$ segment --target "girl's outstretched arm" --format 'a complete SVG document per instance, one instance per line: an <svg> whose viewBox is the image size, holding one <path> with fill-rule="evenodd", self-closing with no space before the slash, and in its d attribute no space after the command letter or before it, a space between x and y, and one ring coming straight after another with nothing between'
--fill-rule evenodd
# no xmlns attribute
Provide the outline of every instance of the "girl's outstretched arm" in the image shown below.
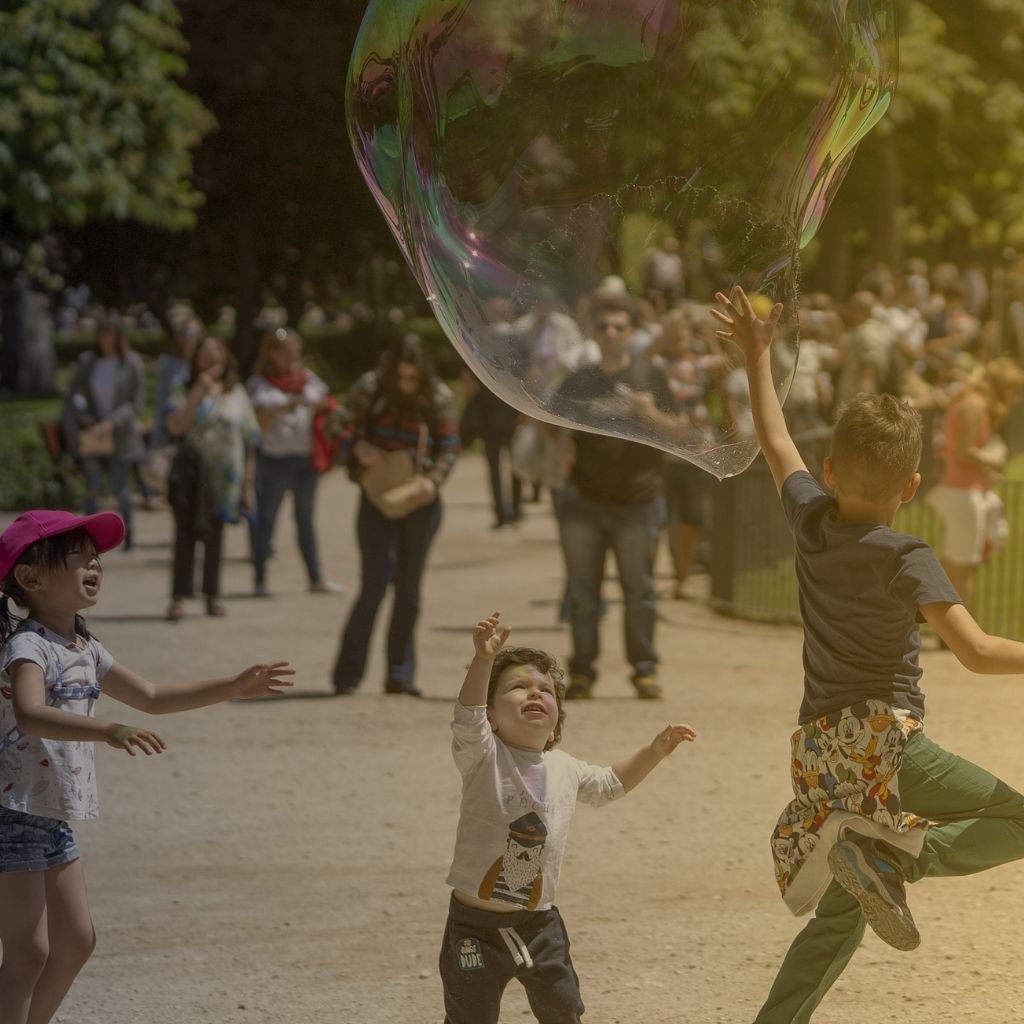
<svg viewBox="0 0 1024 1024"><path fill-rule="evenodd" d="M162 752L165 747L164 741L156 734L148 730L125 725L116 722L74 713L50 706L46 703L45 680L41 666L29 660L19 660L8 667L15 718L18 726L25 735L48 739L78 742L104 742L116 748L123 749L133 756L138 748L148 755Z"/></svg>
<svg viewBox="0 0 1024 1024"><path fill-rule="evenodd" d="M209 706L226 700L281 696L284 691L280 688L293 686L290 677L295 674L286 661L251 666L236 676L182 683L152 683L116 661L102 681L104 692L133 708L151 714L165 714Z"/></svg>

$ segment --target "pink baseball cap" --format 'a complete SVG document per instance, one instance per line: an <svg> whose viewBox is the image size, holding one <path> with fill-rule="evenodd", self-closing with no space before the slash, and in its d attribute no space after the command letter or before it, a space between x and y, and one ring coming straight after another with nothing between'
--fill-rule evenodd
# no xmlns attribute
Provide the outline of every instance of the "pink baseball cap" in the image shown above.
<svg viewBox="0 0 1024 1024"><path fill-rule="evenodd" d="M27 549L40 540L81 528L86 530L96 546L97 552L103 553L119 546L125 538L125 526L120 516L112 512L103 512L82 516L60 510L39 509L21 513L0 535L0 585Z"/></svg>

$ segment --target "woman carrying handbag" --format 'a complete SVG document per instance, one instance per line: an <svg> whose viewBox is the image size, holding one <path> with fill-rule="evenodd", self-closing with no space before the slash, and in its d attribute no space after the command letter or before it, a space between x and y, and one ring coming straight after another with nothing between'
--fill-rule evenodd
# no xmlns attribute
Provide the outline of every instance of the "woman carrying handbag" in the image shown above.
<svg viewBox="0 0 1024 1024"><path fill-rule="evenodd" d="M389 585L394 588L394 603L387 637L385 693L421 696L415 684L414 630L419 611L421 582L431 544L443 517L439 489L458 457L460 446L450 391L436 376L420 336L408 333L388 347L377 370L362 375L342 402L350 419L350 476L362 486L356 528L361 557L361 589L347 619L333 673L333 689L339 696L353 693L363 679L374 622Z"/></svg>

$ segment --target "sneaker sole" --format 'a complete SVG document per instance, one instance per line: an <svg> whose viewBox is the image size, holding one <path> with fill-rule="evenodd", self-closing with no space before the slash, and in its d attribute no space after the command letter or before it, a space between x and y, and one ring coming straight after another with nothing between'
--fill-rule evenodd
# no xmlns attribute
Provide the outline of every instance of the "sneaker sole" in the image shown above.
<svg viewBox="0 0 1024 1024"><path fill-rule="evenodd" d="M663 691L658 684L639 685L633 680L632 685L638 698L642 700L659 700L663 698Z"/></svg>
<svg viewBox="0 0 1024 1024"><path fill-rule="evenodd" d="M900 951L912 951L920 945L920 934L912 919L908 920L894 910L894 904L878 893L866 869L858 870L836 846L828 854L828 863L840 885L856 898L870 927L887 944ZM862 858L861 850L855 850L858 861Z"/></svg>

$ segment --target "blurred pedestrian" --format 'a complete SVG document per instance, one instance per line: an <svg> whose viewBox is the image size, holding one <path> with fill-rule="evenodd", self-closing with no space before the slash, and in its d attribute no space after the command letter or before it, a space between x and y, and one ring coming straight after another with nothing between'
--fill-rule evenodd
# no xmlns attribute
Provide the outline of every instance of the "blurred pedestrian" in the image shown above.
<svg viewBox="0 0 1024 1024"><path fill-rule="evenodd" d="M256 596L264 596L268 593L266 573L277 515L285 495L290 492L299 548L306 569L309 589L315 593L341 592L340 586L323 579L314 520L314 505L320 473L314 464L313 456L315 415L328 409L328 386L303 364L302 338L296 331L278 328L264 334L251 378L247 385L260 428L260 445L257 457L256 480L257 515L253 549Z"/></svg>
<svg viewBox="0 0 1024 1024"><path fill-rule="evenodd" d="M125 550L132 547L133 499L129 476L145 454L140 417L145 401L145 372L141 357L132 350L123 322L116 315L100 320L96 330L93 348L82 355L77 362L67 396L62 422L67 448L78 457L86 485L84 509L86 515L97 512L102 498L109 494L115 495L126 529Z"/></svg>
<svg viewBox="0 0 1024 1024"><path fill-rule="evenodd" d="M172 589L172 599L165 617L174 622L184 615L183 601L194 593L195 544L204 545L202 590L208 615L221 616L227 613L219 594L224 525L255 514L255 452L260 434L255 412L245 388L239 383L235 362L222 339L209 335L194 350L187 385L172 397L166 424L170 436L181 439L169 479L169 499L175 519Z"/></svg>
<svg viewBox="0 0 1024 1024"><path fill-rule="evenodd" d="M363 680L375 619L389 586L393 588L394 602L387 635L385 693L421 696L415 681L415 628L420 606L420 590L429 551L442 519L440 488L454 465L460 448L450 389L435 375L431 358L418 334L406 334L388 347L377 370L362 375L342 402L351 419L350 474L363 488L355 526L361 555L361 588L342 633L341 644L331 676L336 695L351 695ZM408 460L403 514L391 519L371 498L366 488L375 468L404 459Z"/></svg>
<svg viewBox="0 0 1024 1024"><path fill-rule="evenodd" d="M986 561L1005 538L1007 528L1002 502L994 488L1004 471L1007 449L998 432L1011 406L1019 397L1024 386L1024 370L1010 358L1002 357L991 361L949 404L944 417L944 471L940 484L930 491L927 500L943 520L942 564L965 606L971 609L977 568Z"/></svg>

